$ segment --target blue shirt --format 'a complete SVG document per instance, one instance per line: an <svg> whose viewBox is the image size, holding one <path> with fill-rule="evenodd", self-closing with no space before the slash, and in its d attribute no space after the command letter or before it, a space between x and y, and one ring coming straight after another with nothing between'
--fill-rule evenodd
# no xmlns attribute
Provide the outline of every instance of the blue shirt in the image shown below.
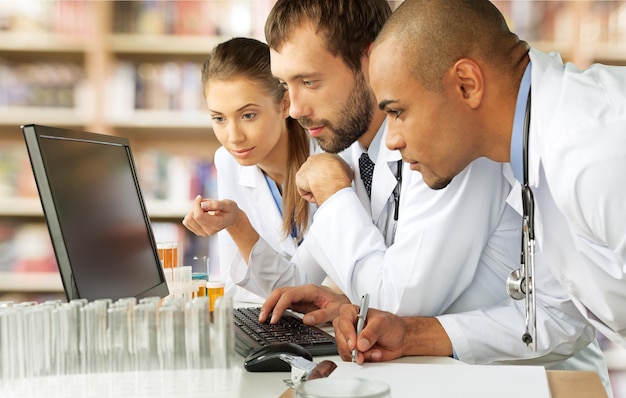
<svg viewBox="0 0 626 398"><path fill-rule="evenodd" d="M278 188L277 183L270 178L264 173L263 173L276 205L282 217L283 214L282 201L282 196ZM290 235L295 239L293 240L297 240L298 236L298 231L294 224ZM296 241L297 245L300 243Z"/></svg>

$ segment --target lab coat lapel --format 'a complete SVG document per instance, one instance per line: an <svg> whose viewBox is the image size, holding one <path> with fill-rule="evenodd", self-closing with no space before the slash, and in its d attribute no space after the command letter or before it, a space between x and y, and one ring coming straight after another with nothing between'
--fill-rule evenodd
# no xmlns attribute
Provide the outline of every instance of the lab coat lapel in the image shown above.
<svg viewBox="0 0 626 398"><path fill-rule="evenodd" d="M386 121L381 127L376 137L373 141L370 150L377 149L374 172L373 176L371 205L372 217L373 220L378 220L385 209L388 202L397 184L396 176L390 167L396 162L401 159L401 154L397 151L388 150L385 143L386 139Z"/></svg>
<svg viewBox="0 0 626 398"><path fill-rule="evenodd" d="M503 164L503 174L512 187L507 199L507 202L522 218L523 214L523 206L521 198L521 185L514 176L510 163ZM535 239L535 243L538 249L541 250L543 239L543 227L541 215L541 210L537 204L537 199L535 195L535 205L534 209L535 215L534 225ZM520 228L522 228L521 221L520 219ZM538 177L536 179L538 182Z"/></svg>
<svg viewBox="0 0 626 398"><path fill-rule="evenodd" d="M256 166L244 166L241 171L239 184L249 188L244 190L250 205L262 210L256 213L257 221L250 220L260 236L269 237L275 237L275 241L279 243L279 249L285 253L291 253L295 252L295 243L290 239L284 239L282 232L282 217L275 203L274 199L265 179L264 175L261 169ZM264 239L271 245L271 239Z"/></svg>
<svg viewBox="0 0 626 398"><path fill-rule="evenodd" d="M379 156L375 167L373 176L371 206L373 219L378 220L385 208L397 184L396 178L389 166L398 160L388 161L388 156ZM383 154L388 155L389 153Z"/></svg>

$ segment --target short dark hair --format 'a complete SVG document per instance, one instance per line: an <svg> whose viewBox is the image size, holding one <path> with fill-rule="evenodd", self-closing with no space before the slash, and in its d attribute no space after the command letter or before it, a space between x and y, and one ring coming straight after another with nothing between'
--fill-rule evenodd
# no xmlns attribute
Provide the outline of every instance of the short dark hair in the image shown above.
<svg viewBox="0 0 626 398"><path fill-rule="evenodd" d="M266 41L271 48L278 51L288 39L293 30L301 24L310 23L323 38L328 51L334 55L339 55L350 68L355 71L359 70L361 66L361 58L368 47L374 40L388 18L391 14L391 8L387 0L278 0L272 9L266 21L265 30Z"/></svg>

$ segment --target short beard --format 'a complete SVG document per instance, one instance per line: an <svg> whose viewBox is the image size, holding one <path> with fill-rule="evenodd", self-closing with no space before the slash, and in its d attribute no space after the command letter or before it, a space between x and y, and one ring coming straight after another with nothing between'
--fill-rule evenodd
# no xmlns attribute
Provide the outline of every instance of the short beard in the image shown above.
<svg viewBox="0 0 626 398"><path fill-rule="evenodd" d="M342 109L338 113L338 120L336 124L331 123L328 119L313 122L307 118L302 118L298 119L299 123L304 127L318 125L324 125L333 134L327 138L318 137L317 139L320 146L324 151L331 153L338 153L349 147L361 137L368 129L371 123L373 115L374 102L370 94L369 88L362 73L358 72L355 77L355 85Z"/></svg>

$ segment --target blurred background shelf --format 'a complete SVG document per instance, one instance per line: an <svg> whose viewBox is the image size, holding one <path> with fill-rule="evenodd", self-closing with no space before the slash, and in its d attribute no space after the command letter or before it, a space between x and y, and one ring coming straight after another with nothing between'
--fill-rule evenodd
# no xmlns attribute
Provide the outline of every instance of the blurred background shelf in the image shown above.
<svg viewBox="0 0 626 398"><path fill-rule="evenodd" d="M139 35L131 33L114 33L109 36L107 40L107 44L111 51L118 54L135 55L147 54L158 55L165 55L169 56L174 55L197 56L204 60L209 50L219 43L228 39L228 37L214 36L203 36L181 35L161 34Z"/></svg>
<svg viewBox="0 0 626 398"><path fill-rule="evenodd" d="M31 197L26 198L0 198L0 217L15 218L30 218L43 220L44 215L39 198ZM146 200L146 206L148 213L152 219L156 221L169 220L181 221L184 216L189 212L191 201L161 200Z"/></svg>
<svg viewBox="0 0 626 398"><path fill-rule="evenodd" d="M0 31L0 51L18 54L47 53L72 54L83 54L86 50L89 41L83 36L59 35L54 35L44 32L3 31Z"/></svg>
<svg viewBox="0 0 626 398"><path fill-rule="evenodd" d="M60 276L57 272L23 272L19 273L13 272L0 272L0 292L13 292L17 291L29 293L37 293L41 292L54 293L64 293L62 282Z"/></svg>

